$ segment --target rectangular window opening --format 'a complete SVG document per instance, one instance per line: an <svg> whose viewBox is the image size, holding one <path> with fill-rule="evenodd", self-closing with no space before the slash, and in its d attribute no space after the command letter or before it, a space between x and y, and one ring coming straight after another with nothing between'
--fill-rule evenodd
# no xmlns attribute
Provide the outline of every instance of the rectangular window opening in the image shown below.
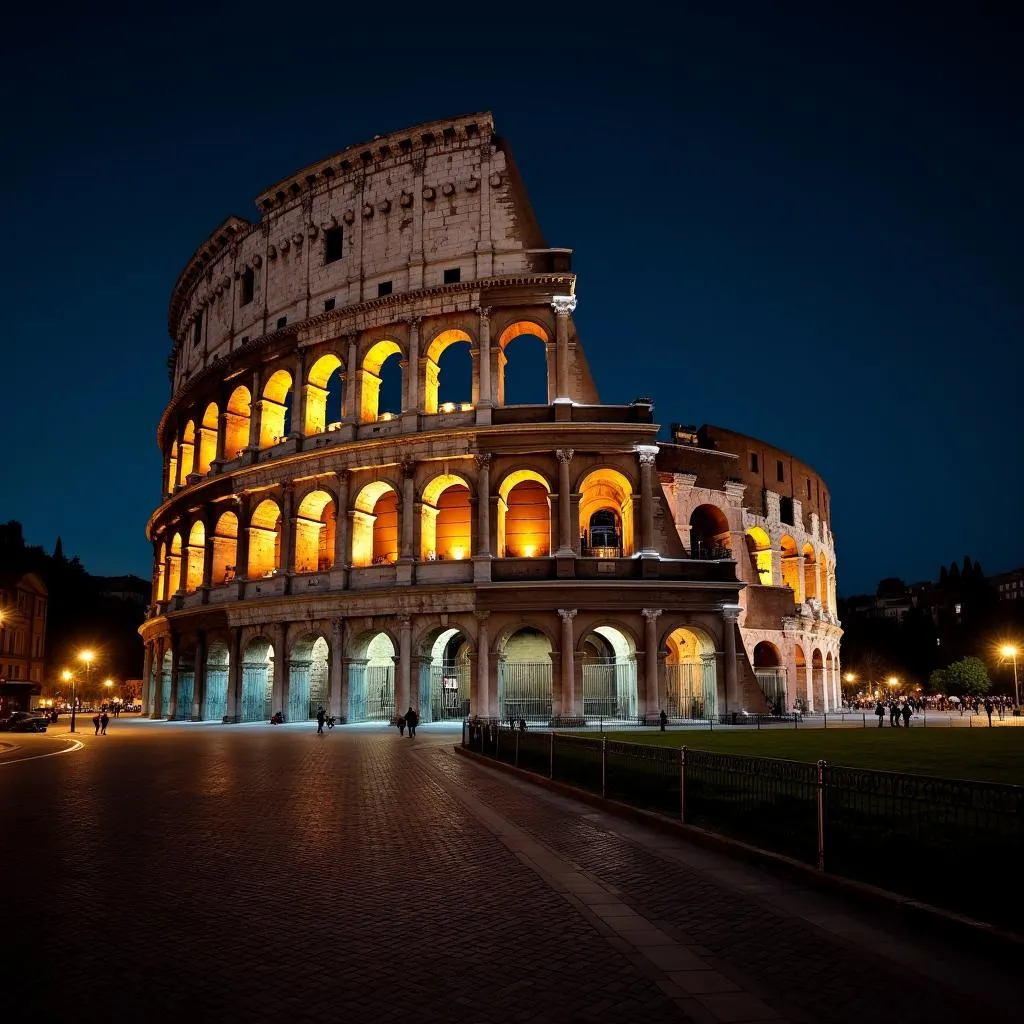
<svg viewBox="0 0 1024 1024"><path fill-rule="evenodd" d="M331 311L335 308L335 298L331 298L324 301L324 312Z"/></svg>
<svg viewBox="0 0 1024 1024"><path fill-rule="evenodd" d="M243 306L247 305L253 301L254 295L255 275L252 267L247 267L242 274L240 305Z"/></svg>
<svg viewBox="0 0 1024 1024"><path fill-rule="evenodd" d="M200 309L197 313L194 321L193 330L193 344L196 345L200 343L202 335L203 317L203 311Z"/></svg>
<svg viewBox="0 0 1024 1024"><path fill-rule="evenodd" d="M780 482L784 482L785 478L784 471L784 465L782 460L777 460L777 480Z"/></svg>
<svg viewBox="0 0 1024 1024"><path fill-rule="evenodd" d="M460 283L461 273L461 269L457 267L453 268L445 269L443 273L443 283L445 284Z"/></svg>
<svg viewBox="0 0 1024 1024"><path fill-rule="evenodd" d="M750 453L750 471L756 474L759 470L758 457L757 453Z"/></svg>
<svg viewBox="0 0 1024 1024"><path fill-rule="evenodd" d="M811 482L812 481L808 480L806 485L807 497L809 501L812 496L812 487Z"/></svg>
<svg viewBox="0 0 1024 1024"><path fill-rule="evenodd" d="M283 329L287 324L287 316L283 316L278 318L276 326L278 330Z"/></svg>
<svg viewBox="0 0 1024 1024"><path fill-rule="evenodd" d="M327 264L335 262L343 258L343 228L340 226L327 229L324 233L324 263Z"/></svg>
<svg viewBox="0 0 1024 1024"><path fill-rule="evenodd" d="M392 294L392 281L385 281L379 283L377 287L377 293L378 297L384 297Z"/></svg>

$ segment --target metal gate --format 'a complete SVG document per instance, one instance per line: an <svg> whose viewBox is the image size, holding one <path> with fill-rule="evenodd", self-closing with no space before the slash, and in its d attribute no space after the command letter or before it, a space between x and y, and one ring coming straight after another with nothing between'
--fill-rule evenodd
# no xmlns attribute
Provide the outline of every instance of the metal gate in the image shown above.
<svg viewBox="0 0 1024 1024"><path fill-rule="evenodd" d="M194 690L195 672L191 671L184 672L179 670L178 681L178 692L175 716L177 720L189 721L191 719Z"/></svg>
<svg viewBox="0 0 1024 1024"><path fill-rule="evenodd" d="M160 717L166 718L169 711L171 680L171 673L169 668L162 670L161 681L161 701L159 711Z"/></svg>
<svg viewBox="0 0 1024 1024"><path fill-rule="evenodd" d="M203 720L222 721L227 712L227 697L228 675L227 669L208 667L205 703L202 713Z"/></svg>
<svg viewBox="0 0 1024 1024"><path fill-rule="evenodd" d="M240 710L240 718L242 722L269 721L271 714L272 686L273 674L271 664L259 663L252 665L242 664L242 706Z"/></svg>
<svg viewBox="0 0 1024 1024"><path fill-rule="evenodd" d="M310 695L310 681L311 661L307 660L300 661L293 659L289 665L289 683L288 706L286 712L286 721L291 722L300 722L308 719L309 715Z"/></svg>
<svg viewBox="0 0 1024 1024"><path fill-rule="evenodd" d="M666 713L671 717L689 719L707 719L716 717L718 708L716 658L715 654L701 656L701 663L691 662L666 665Z"/></svg>
<svg viewBox="0 0 1024 1024"><path fill-rule="evenodd" d="M467 716L469 711L470 667L468 663L430 664L429 672L430 721L457 720Z"/></svg>
<svg viewBox="0 0 1024 1024"><path fill-rule="evenodd" d="M636 665L634 659L626 660L613 656L601 658L588 658L582 665L583 712L586 719L627 719L635 716L637 707L636 690Z"/></svg>
<svg viewBox="0 0 1024 1024"><path fill-rule="evenodd" d="M499 660L499 691L498 696L500 715L502 721L523 719L529 722L549 722L552 716L552 666L550 662L534 663L510 662Z"/></svg>
<svg viewBox="0 0 1024 1024"><path fill-rule="evenodd" d="M788 708L786 680L785 670L781 668L770 668L766 669L755 669L755 674L759 686L765 698L770 713L778 715L784 714Z"/></svg>
<svg viewBox="0 0 1024 1024"><path fill-rule="evenodd" d="M349 687L350 721L354 722L377 721L392 721L395 716L394 665L379 665L349 664Z"/></svg>

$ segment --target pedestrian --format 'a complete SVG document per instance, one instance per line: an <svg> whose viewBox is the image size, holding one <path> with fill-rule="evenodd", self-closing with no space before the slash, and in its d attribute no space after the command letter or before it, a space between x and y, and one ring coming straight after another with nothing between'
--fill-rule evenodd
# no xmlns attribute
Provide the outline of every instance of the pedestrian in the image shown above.
<svg viewBox="0 0 1024 1024"><path fill-rule="evenodd" d="M325 721L325 713L323 707L319 705L316 717L318 726L317 733L321 735L323 734Z"/></svg>
<svg viewBox="0 0 1024 1024"><path fill-rule="evenodd" d="M878 700L876 704L875 713L878 720L878 728L883 728L884 724L885 708L881 700Z"/></svg>
<svg viewBox="0 0 1024 1024"><path fill-rule="evenodd" d="M668 717L664 709L662 709L660 713L660 731L666 731L666 728Z"/></svg>
<svg viewBox="0 0 1024 1024"><path fill-rule="evenodd" d="M899 727L899 721L900 715L898 706L894 700L890 704L890 727Z"/></svg>
<svg viewBox="0 0 1024 1024"><path fill-rule="evenodd" d="M418 715L410 705L405 715L405 722L408 729L410 738L415 738L415 730L418 723Z"/></svg>
<svg viewBox="0 0 1024 1024"><path fill-rule="evenodd" d="M518 724L518 728L520 732L525 732L527 727L526 722L524 717L520 717Z"/></svg>
<svg viewBox="0 0 1024 1024"><path fill-rule="evenodd" d="M95 730L94 735L98 735L100 727L100 716L98 712L92 719L94 726Z"/></svg>
<svg viewBox="0 0 1024 1024"><path fill-rule="evenodd" d="M407 724L405 715L399 715L396 720L396 723L399 729L400 736L404 736L404 733L406 725Z"/></svg>
<svg viewBox="0 0 1024 1024"><path fill-rule="evenodd" d="M993 705L991 699L986 698L984 706L987 716L989 728L992 726L992 721Z"/></svg>
<svg viewBox="0 0 1024 1024"><path fill-rule="evenodd" d="M904 728L910 728L910 721L912 714L912 709L909 702L903 705L902 713Z"/></svg>
<svg viewBox="0 0 1024 1024"><path fill-rule="evenodd" d="M110 718L109 714L104 710L100 719L101 727L101 734L105 735L106 733Z"/></svg>

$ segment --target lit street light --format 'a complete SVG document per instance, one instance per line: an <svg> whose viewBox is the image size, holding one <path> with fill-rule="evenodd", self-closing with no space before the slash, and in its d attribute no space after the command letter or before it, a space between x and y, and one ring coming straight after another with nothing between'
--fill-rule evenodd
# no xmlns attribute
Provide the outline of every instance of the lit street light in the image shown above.
<svg viewBox="0 0 1024 1024"><path fill-rule="evenodd" d="M76 720L76 703L74 679L74 675L70 670L66 669L62 672L62 678L65 683L70 683L72 692L71 707L71 717L70 732L74 733L76 730L75 726Z"/></svg>
<svg viewBox="0 0 1024 1024"><path fill-rule="evenodd" d="M1018 649L1015 645L1008 644L1001 647L1000 653L1004 656L1012 659L1013 667L1015 694L1015 706L1019 708L1020 704L1016 657L1017 659Z"/></svg>

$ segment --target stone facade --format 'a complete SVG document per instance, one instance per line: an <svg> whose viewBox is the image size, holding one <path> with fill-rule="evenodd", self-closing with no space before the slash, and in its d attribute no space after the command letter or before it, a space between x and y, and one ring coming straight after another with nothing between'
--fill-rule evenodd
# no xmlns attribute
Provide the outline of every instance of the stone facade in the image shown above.
<svg viewBox="0 0 1024 1024"><path fill-rule="evenodd" d="M153 716L257 720L280 710L288 718L312 716L319 705L343 720L381 719L414 704L425 719L474 713L549 720L669 714L682 717L765 710L779 684L817 708L837 700L839 628L834 616L834 554L825 514L816 507L806 524L795 499L725 473L738 436L726 432L659 445L650 404L601 405L572 319L576 301L570 251L546 245L506 144L495 135L490 114L477 114L384 136L305 169L259 196L260 222L230 219L200 248L178 280L170 307L172 397L159 424L164 499L147 526L154 549L153 603L141 632L146 643L145 700ZM505 368L531 345L542 353L547 403L524 405L506 401ZM452 360L461 352L471 367L464 395L452 393Z"/></svg>

